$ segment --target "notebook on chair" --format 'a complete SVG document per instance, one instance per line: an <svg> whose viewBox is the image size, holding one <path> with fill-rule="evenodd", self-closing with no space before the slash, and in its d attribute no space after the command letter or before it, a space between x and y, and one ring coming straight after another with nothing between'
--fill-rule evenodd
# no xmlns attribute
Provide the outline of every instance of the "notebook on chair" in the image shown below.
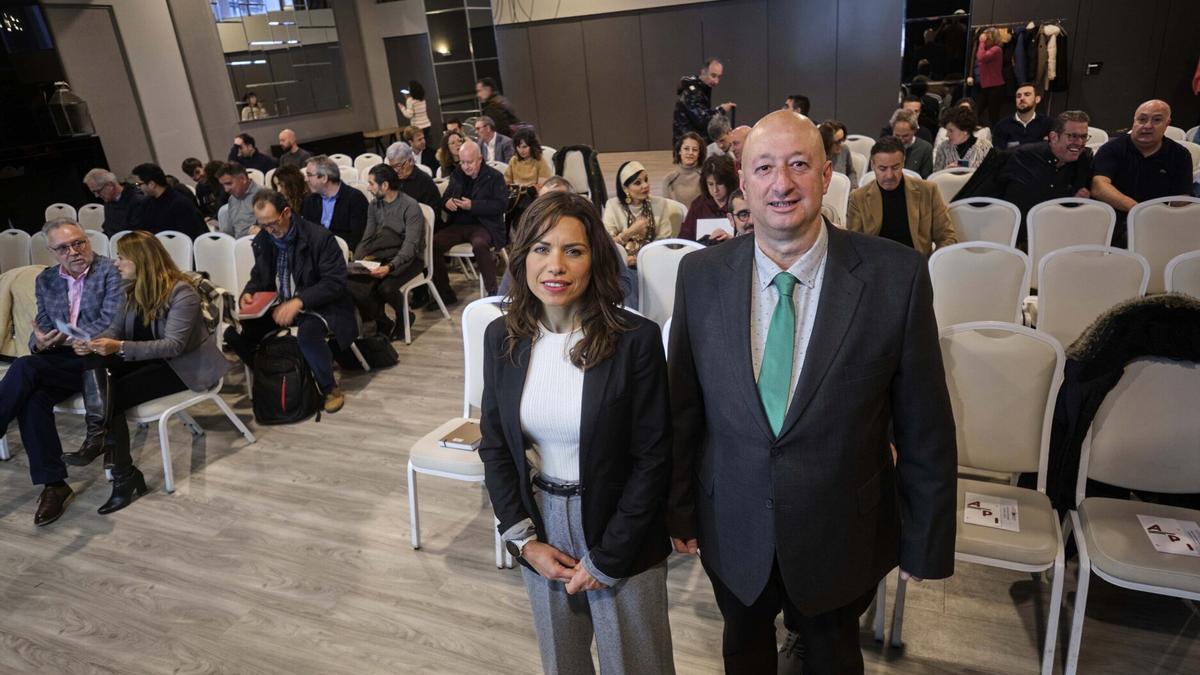
<svg viewBox="0 0 1200 675"><path fill-rule="evenodd" d="M482 438L480 426L477 422L467 421L438 440L438 444L443 447L471 451L477 450L481 444Z"/></svg>

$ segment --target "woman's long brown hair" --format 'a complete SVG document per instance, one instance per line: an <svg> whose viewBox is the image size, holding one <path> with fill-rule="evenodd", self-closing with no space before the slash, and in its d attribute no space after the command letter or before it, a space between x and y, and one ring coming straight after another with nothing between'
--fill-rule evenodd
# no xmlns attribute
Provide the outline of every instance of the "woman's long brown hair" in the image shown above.
<svg viewBox="0 0 1200 675"><path fill-rule="evenodd" d="M584 337L571 349L571 363L585 371L614 355L620 334L633 328L617 309L624 298L619 284L620 264L616 247L608 234L594 205L581 195L555 191L537 198L522 215L510 249L510 268L512 283L506 299L504 357L515 363L515 352L520 339L535 341L540 333L539 322L543 313L542 303L529 287L526 277L526 260L530 251L563 217L574 217L584 225L591 262L587 289L579 300L578 312Z"/></svg>
<svg viewBox="0 0 1200 675"><path fill-rule="evenodd" d="M186 275L180 271L157 237L146 231L134 230L123 236L117 242L117 255L135 264L135 278L125 286L126 307L135 308L144 321L148 324L154 321L165 309L175 285L180 281L192 283Z"/></svg>

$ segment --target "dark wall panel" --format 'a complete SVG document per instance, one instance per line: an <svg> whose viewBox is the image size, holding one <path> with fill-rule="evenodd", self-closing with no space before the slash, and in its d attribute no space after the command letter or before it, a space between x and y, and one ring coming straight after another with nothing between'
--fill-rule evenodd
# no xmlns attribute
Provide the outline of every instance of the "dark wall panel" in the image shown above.
<svg viewBox="0 0 1200 675"><path fill-rule="evenodd" d="M637 15L623 15L583 20L582 27L594 145L601 151L633 151L647 149L649 141L646 124L646 104L644 96L643 57L639 36L640 24Z"/></svg>
<svg viewBox="0 0 1200 675"><path fill-rule="evenodd" d="M1155 90L1157 96L1164 99L1172 106L1173 120L1172 124L1185 129L1200 124L1200 97L1193 94L1190 84L1200 58L1200 3L1195 0L1171 0L1169 10Z"/></svg>
<svg viewBox="0 0 1200 675"><path fill-rule="evenodd" d="M529 46L528 27L503 27L497 26L495 30L503 90L504 93L522 120L538 126L537 98Z"/></svg>
<svg viewBox="0 0 1200 675"><path fill-rule="evenodd" d="M1154 79L1160 50L1148 48L1159 43L1164 17L1146 12L1145 5L1129 3L1125 0L1092 0L1086 4L1082 13L1087 22L1083 32L1082 44L1075 49L1072 72L1079 80L1071 85L1070 105L1090 112L1093 125L1108 129L1129 127L1137 104L1154 97ZM1082 73L1087 62L1104 62L1101 73L1085 77ZM1138 44L1145 48L1130 48Z"/></svg>
<svg viewBox="0 0 1200 675"><path fill-rule="evenodd" d="M408 88L409 80L416 80L426 88L426 100L427 112L435 132L442 128L440 104L434 85L434 74L428 36L427 34L412 35L384 38L384 42L393 99L398 102L405 99L400 89ZM402 119L402 115L397 108L397 117ZM441 137L435 133L434 139Z"/></svg>
<svg viewBox="0 0 1200 675"><path fill-rule="evenodd" d="M767 29L770 63L767 73L768 80L768 110L782 107L784 99L791 94L802 94L809 97L812 104L811 114L816 121L834 117L836 81L836 58L837 2L797 2L793 0L768 0L766 13L770 20Z"/></svg>
<svg viewBox="0 0 1200 675"><path fill-rule="evenodd" d="M642 50L645 66L645 94L647 127L649 135L648 149L670 149L672 142L672 118L678 85L681 76L698 74L703 62L701 12L694 8L681 8L668 10L647 12L640 15Z"/></svg>
<svg viewBox="0 0 1200 675"><path fill-rule="evenodd" d="M771 65L768 59L768 41L762 38L767 34L768 22L766 4L763 0L740 0L699 6L702 23L703 47L706 57L715 56L723 61L725 75L713 94L713 105L728 101L737 102L736 123L752 125L768 111L768 75Z"/></svg>
<svg viewBox="0 0 1200 675"><path fill-rule="evenodd" d="M875 135L897 104L902 53L900 37L905 5L904 0L877 0L873 2L842 0L838 4L836 114L852 133Z"/></svg>
<svg viewBox="0 0 1200 675"><path fill-rule="evenodd" d="M541 92L537 99L540 139L555 148L575 144L594 144L589 106L589 93L584 62L582 26L578 21L529 26L530 53L536 91Z"/></svg>

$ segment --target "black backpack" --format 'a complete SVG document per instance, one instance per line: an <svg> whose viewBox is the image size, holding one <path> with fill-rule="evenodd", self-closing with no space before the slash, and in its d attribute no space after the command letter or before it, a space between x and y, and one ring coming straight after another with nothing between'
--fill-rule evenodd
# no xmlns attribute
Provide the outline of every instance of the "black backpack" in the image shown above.
<svg viewBox="0 0 1200 675"><path fill-rule="evenodd" d="M253 374L253 411L257 423L262 425L287 424L303 421L320 412L323 400L314 378L300 350L297 338L287 330L281 330L264 337L255 351Z"/></svg>

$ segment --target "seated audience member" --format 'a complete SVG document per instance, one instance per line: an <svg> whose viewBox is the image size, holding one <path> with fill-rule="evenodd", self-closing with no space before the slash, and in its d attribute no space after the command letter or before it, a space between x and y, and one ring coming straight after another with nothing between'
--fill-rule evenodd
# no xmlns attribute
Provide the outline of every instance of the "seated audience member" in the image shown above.
<svg viewBox="0 0 1200 675"><path fill-rule="evenodd" d="M732 129L728 118L724 115L716 115L711 118L707 128L708 138L714 139L705 149L705 156L720 156L728 153L731 141Z"/></svg>
<svg viewBox="0 0 1200 675"><path fill-rule="evenodd" d="M947 140L936 147L934 153L933 170L937 171L948 168L964 168L975 169L981 164L993 147L988 140L978 137L974 134L978 127L976 115L969 106L959 105L949 110L943 121L943 125L947 133Z"/></svg>
<svg viewBox="0 0 1200 675"><path fill-rule="evenodd" d="M47 237L47 246L59 263L38 273L35 284L37 317L29 343L31 353L14 361L0 381L0 432L5 432L13 420L18 421L33 484L44 486L34 517L34 525L42 526L57 520L75 496L66 482L67 471L53 410L54 405L86 390L88 399L98 395L99 387L97 381L86 387L84 375L90 367L90 360L76 354L69 345L67 336L55 327L60 321L95 339L110 336L124 300L124 282L112 260L94 253L83 229L71 219L59 219L47 223L43 230ZM103 445L106 432L102 418L86 415L87 434L82 449Z"/></svg>
<svg viewBox="0 0 1200 675"><path fill-rule="evenodd" d="M934 131L937 127L936 116L928 120L924 119L924 112L921 98L915 95L910 94L904 96L901 103L900 109L913 112L915 116L917 124L915 131L916 136L932 145L934 138ZM894 135L894 115L879 133L879 137Z"/></svg>
<svg viewBox="0 0 1200 675"><path fill-rule="evenodd" d="M823 199L820 212L823 217L833 225L845 229L845 220L841 213ZM821 138L826 158L833 156L834 136L834 128L821 125L817 128ZM855 186L851 184L851 191Z"/></svg>
<svg viewBox="0 0 1200 675"><path fill-rule="evenodd" d="M783 108L804 115L808 117L811 105L810 100L807 96L798 94L793 94L786 97Z"/></svg>
<svg viewBox="0 0 1200 675"><path fill-rule="evenodd" d="M1002 118L993 125L991 142L994 147L1004 150L1028 143L1037 143L1045 140L1053 123L1047 115L1037 112L1036 107L1041 102L1041 97L1033 83L1026 83L1017 87L1015 98L1016 112L1010 117Z"/></svg>
<svg viewBox="0 0 1200 675"><path fill-rule="evenodd" d="M1171 108L1165 101L1151 100L1142 104L1136 109L1130 133L1115 136L1097 150L1094 162L1095 175L1092 182L1091 193L1094 198L1109 204L1117 211L1117 223L1112 245L1122 247L1127 244L1126 219L1128 212L1139 202L1162 197L1191 194L1192 172L1191 155L1185 147L1164 135L1171 121Z"/></svg>
<svg viewBox="0 0 1200 675"><path fill-rule="evenodd" d="M216 176L220 169L226 162L222 160L211 160L204 165L205 185L205 193L212 195L215 201L215 205L217 209L228 201L228 195L219 181ZM215 209L212 217L215 218ZM199 196L199 187L197 193Z"/></svg>
<svg viewBox="0 0 1200 675"><path fill-rule="evenodd" d="M220 209L218 216L218 230L235 238L257 234L258 229L253 206L254 197L261 188L248 176L245 169L236 163L226 163L218 173L218 179L228 195L228 203Z"/></svg>
<svg viewBox="0 0 1200 675"><path fill-rule="evenodd" d="M359 190L341 181L340 169L336 162L324 155L318 155L309 160L305 168L305 177L310 193L303 201L301 216L307 221L321 225L343 239L352 251L357 247L366 225L367 209L367 199Z"/></svg>
<svg viewBox="0 0 1200 675"><path fill-rule="evenodd" d="M184 197L197 213L203 218L200 204L195 192L173 175L167 173L165 177L169 188L174 190Z"/></svg>
<svg viewBox="0 0 1200 675"><path fill-rule="evenodd" d="M729 233L720 230L697 240L697 219L725 218L729 208L729 197L738 187L738 174L730 157L715 157L706 159L701 170L701 180L702 192L691 204L681 226L678 237L684 239L701 241L701 243L715 243L729 238Z"/></svg>
<svg viewBox="0 0 1200 675"><path fill-rule="evenodd" d="M736 168L740 171L741 163L741 153L745 142L751 131L751 127L745 125L741 125L733 130L730 134L729 139L729 153L734 160Z"/></svg>
<svg viewBox="0 0 1200 675"><path fill-rule="evenodd" d="M349 289L361 316L375 323L377 332L392 339L397 339L396 327L402 324L402 302L398 291L407 282L423 272L425 263L425 219L418 201L399 190L399 180L394 170L385 164L378 164L368 174L368 188L374 197L369 206L366 227L361 241L354 251L354 259L383 263L371 271L352 264L348 278ZM384 303L392 306L397 320L394 324L385 314Z"/></svg>
<svg viewBox="0 0 1200 675"><path fill-rule="evenodd" d="M457 118L449 118L444 124L445 129L443 134L451 132L463 133L462 121Z"/></svg>
<svg viewBox="0 0 1200 675"><path fill-rule="evenodd" d="M899 139L905 148L905 168L916 172L923 178L927 178L933 169L933 146L916 135L919 128L917 114L909 110L899 109L892 114L891 123L892 135Z"/></svg>
<svg viewBox="0 0 1200 675"><path fill-rule="evenodd" d="M436 171L437 178L448 178L458 166L460 161L459 157L460 149L466 139L465 135L458 131L448 131L443 137L439 148L436 154L438 162L438 167Z"/></svg>
<svg viewBox="0 0 1200 675"><path fill-rule="evenodd" d="M104 222L101 230L109 237L120 231L141 229L142 218L141 209L145 200L144 194L139 190L118 181L115 175L105 169L98 168L90 170L85 176L83 182L89 191L104 202Z"/></svg>
<svg viewBox="0 0 1200 675"><path fill-rule="evenodd" d="M707 159L702 138L693 132L686 132L675 144L673 151L674 170L665 176L662 183L662 197L680 202L685 205L690 205L701 193L701 185L700 168Z"/></svg>
<svg viewBox="0 0 1200 675"><path fill-rule="evenodd" d="M397 142L390 145L385 154L385 162L395 171L397 178L396 188L421 204L428 205L435 213L435 230L440 228L442 222L441 215L441 194L433 179L424 172L416 168L416 160L415 151L404 142Z"/></svg>
<svg viewBox="0 0 1200 675"><path fill-rule="evenodd" d="M186 158L181 165L182 172L195 183L195 196L202 215L205 219L216 218L217 212L221 205L220 201L212 188L213 182L206 173L205 167L198 158ZM220 188L219 182L216 187Z"/></svg>
<svg viewBox="0 0 1200 675"><path fill-rule="evenodd" d="M135 230L117 241L115 266L125 284L123 306L108 337L100 336L73 345L75 354L91 360L92 366L85 374L85 401L88 419L103 419L104 442L62 456L67 464L83 466L108 450L112 467L113 486L111 496L97 511L103 515L122 509L147 492L143 475L132 463L126 409L184 390L207 392L224 376L231 364L222 355L201 313L201 296L187 275L179 270L161 242L153 234Z"/></svg>
<svg viewBox="0 0 1200 675"><path fill-rule="evenodd" d="M530 126L518 130L511 141L516 153L508 161L508 165L504 175L506 183L517 186L538 188L546 179L554 175L553 169L543 155L543 150L534 130Z"/></svg>
<svg viewBox="0 0 1200 675"><path fill-rule="evenodd" d="M920 126L930 135L927 139L936 147L937 143L935 137L939 130L941 102L938 98L928 91L929 79L925 76L917 75L908 87L909 95L918 99L920 105L918 110Z"/></svg>
<svg viewBox="0 0 1200 675"><path fill-rule="evenodd" d="M831 154L827 156L832 165L833 171L841 173L849 178L852 187L857 186L860 179L855 169L850 149L845 144L847 133L847 128L842 122L835 120L826 120L819 126L819 132L832 134Z"/></svg>
<svg viewBox="0 0 1200 675"><path fill-rule="evenodd" d="M437 152L436 147L431 147L428 134L414 126L408 126L403 131L401 140L409 145L417 163L428 168L432 172L438 168Z"/></svg>
<svg viewBox="0 0 1200 675"><path fill-rule="evenodd" d="M616 193L606 203L603 215L603 222L607 231L624 250L627 265L631 268L636 268L637 252L645 245L655 240L672 237L672 226L665 214L666 203L663 198L651 195L649 176L643 165L636 161L627 161L619 167L615 183Z"/></svg>
<svg viewBox="0 0 1200 675"><path fill-rule="evenodd" d="M347 263L333 234L321 226L295 214L283 194L264 188L255 196L254 207L260 230L252 242L255 262L239 302L244 306L256 292L277 292L277 304L263 317L241 321L241 333L230 327L225 334L225 340L248 368L253 368L255 350L264 337L280 328L296 326L300 350L324 398L323 411L334 414L344 406L345 397L334 376L332 354L328 340L330 335L340 349L348 349L357 336L357 324L347 287Z"/></svg>
<svg viewBox="0 0 1200 675"><path fill-rule="evenodd" d="M450 176L449 184L443 196L442 206L448 213L446 224L434 237L434 260L433 281L441 297L447 305L457 303L457 298L449 284L445 256L449 249L460 243L470 243L474 253L476 266L488 295L494 295L497 290L497 272L493 249L498 250L507 244L507 231L503 219L507 204L507 190L503 177L499 172L483 163L478 145L471 141L465 141L459 152L461 163Z"/></svg>
<svg viewBox="0 0 1200 675"><path fill-rule="evenodd" d="M553 192L569 192L574 193L573 187L567 179L556 175L547 179L538 190L538 196Z"/></svg>
<svg viewBox="0 0 1200 675"><path fill-rule="evenodd" d="M236 162L246 168L254 168L264 173L278 167L278 163L274 158L259 151L254 138L245 132L236 136L226 161Z"/></svg>
<svg viewBox="0 0 1200 675"><path fill-rule="evenodd" d="M284 129L279 133L278 140L281 151L277 167L292 166L302 170L313 154L298 145L295 132L290 129Z"/></svg>
<svg viewBox="0 0 1200 675"><path fill-rule="evenodd" d="M209 231L195 206L177 190L171 188L164 173L157 164L145 163L135 167L132 171L139 181L137 186L147 198L141 206L141 229L154 233L166 231L176 231L193 238Z"/></svg>
<svg viewBox="0 0 1200 675"><path fill-rule="evenodd" d="M904 175L904 149L899 140L893 137L884 137L875 143L871 150L871 164L877 180L853 191L850 196L847 212L847 230L881 236L913 248L927 257L932 254L934 245L944 247L957 242L955 230L940 192L933 183Z"/></svg>
<svg viewBox="0 0 1200 675"><path fill-rule="evenodd" d="M304 199L309 195L309 191L303 168L291 166L285 166L276 170L271 179L271 189L282 193L295 214L301 213Z"/></svg>
<svg viewBox="0 0 1200 675"><path fill-rule="evenodd" d="M514 153L513 142L512 138L496 130L496 124L490 117L483 116L476 118L474 125L478 143L485 163L496 161L507 163Z"/></svg>
<svg viewBox="0 0 1200 675"><path fill-rule="evenodd" d="M503 134L512 134L521 123L509 101L500 94L496 81L489 77L484 77L477 81L475 87L476 96L481 106L481 115L490 118L493 122L493 128Z"/></svg>
<svg viewBox="0 0 1200 675"><path fill-rule="evenodd" d="M730 206L727 214L734 236L741 236L753 233L753 221L748 202L746 201L744 193L739 189L732 193L729 200ZM822 212L824 213L824 206Z"/></svg>
<svg viewBox="0 0 1200 675"><path fill-rule="evenodd" d="M243 99L244 105L240 113L241 121L249 121L261 119L269 116L267 109L260 103L257 94L253 92L248 92Z"/></svg>

